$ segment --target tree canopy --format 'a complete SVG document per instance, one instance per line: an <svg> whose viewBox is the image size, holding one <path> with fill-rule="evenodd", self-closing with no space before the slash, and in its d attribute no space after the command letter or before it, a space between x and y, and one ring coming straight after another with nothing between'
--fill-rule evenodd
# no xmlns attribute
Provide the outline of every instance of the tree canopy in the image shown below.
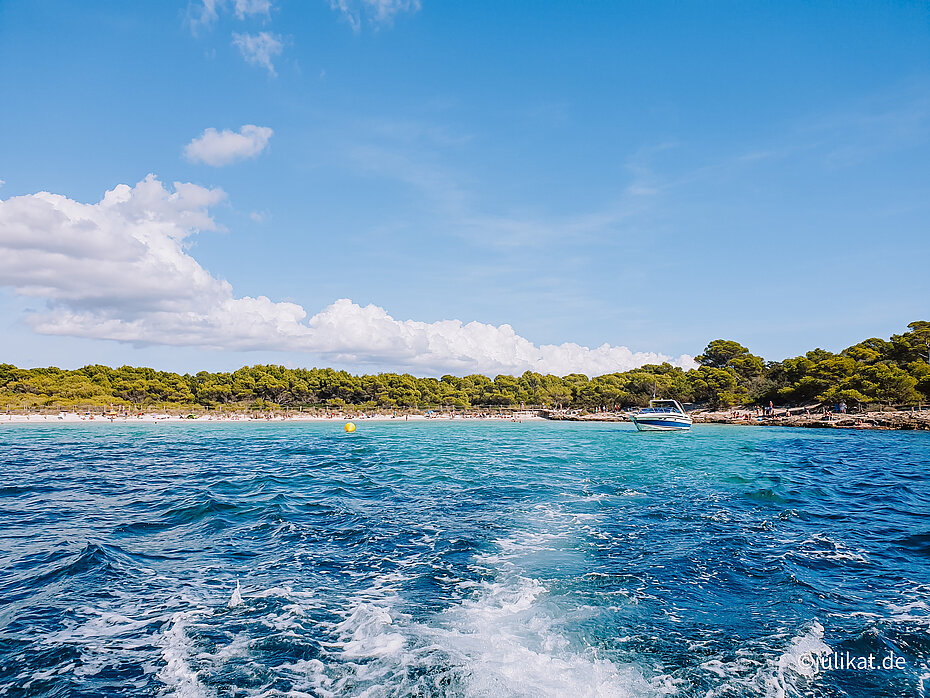
<svg viewBox="0 0 930 698"><path fill-rule="evenodd" d="M908 324L909 331L884 339L870 337L835 354L819 348L797 357L768 363L734 340L713 339L696 359L698 368L687 370L665 363L590 378L581 374L558 376L528 371L519 376L444 375L440 378L391 373L355 375L329 368L294 369L273 365L246 366L230 373L179 374L141 367L92 365L69 371L53 367L25 369L0 363L0 408L66 407L115 404L141 407L262 408L345 407L393 409L443 406L461 408L537 407L579 409L613 409L646 405L653 394L687 403L700 403L712 407L744 405L836 403L908 405L930 401L930 322L919 321Z"/></svg>

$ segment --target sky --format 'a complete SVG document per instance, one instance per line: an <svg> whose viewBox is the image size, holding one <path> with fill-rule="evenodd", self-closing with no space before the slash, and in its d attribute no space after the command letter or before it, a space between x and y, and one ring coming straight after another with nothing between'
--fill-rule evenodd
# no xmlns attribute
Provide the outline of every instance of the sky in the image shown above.
<svg viewBox="0 0 930 698"><path fill-rule="evenodd" d="M930 315L930 6L925 2L440 2L436 0L198 0L149 3L0 0L0 361L22 366L143 365L173 371L230 370L248 364L330 366L355 372L409 371L419 375L543 372L597 375L665 360L684 367L714 338L734 339L771 361L822 347L836 352L869 336L887 337Z"/></svg>

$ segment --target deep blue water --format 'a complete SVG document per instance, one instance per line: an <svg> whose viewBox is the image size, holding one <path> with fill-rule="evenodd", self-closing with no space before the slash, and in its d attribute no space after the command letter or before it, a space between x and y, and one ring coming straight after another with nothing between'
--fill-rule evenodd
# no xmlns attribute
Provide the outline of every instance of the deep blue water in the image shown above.
<svg viewBox="0 0 930 698"><path fill-rule="evenodd" d="M925 696L930 694L930 434L697 426L691 434L639 433L621 425L556 423L364 423L350 436L337 424L6 425L0 432L0 693L4 696L633 696ZM871 657L874 669L829 666L829 657Z"/></svg>

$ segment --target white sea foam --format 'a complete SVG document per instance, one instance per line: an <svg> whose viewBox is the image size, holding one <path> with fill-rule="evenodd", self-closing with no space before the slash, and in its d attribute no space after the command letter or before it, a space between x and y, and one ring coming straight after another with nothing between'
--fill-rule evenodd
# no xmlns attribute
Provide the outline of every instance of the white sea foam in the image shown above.
<svg viewBox="0 0 930 698"><path fill-rule="evenodd" d="M821 534L815 534L814 536L803 541L795 552L799 556L811 559L822 559L837 562L847 562L868 563L869 561L862 550L851 550L844 544Z"/></svg>
<svg viewBox="0 0 930 698"><path fill-rule="evenodd" d="M674 685L666 675L648 681L638 666L622 665L598 656L593 648L585 647L567 637L560 626L564 619L563 612L547 598L547 590L537 579L513 578L505 581L489 583L477 597L445 613L442 626L433 636L463 668L467 696L644 696L665 695L675 692Z"/></svg>
<svg viewBox="0 0 930 698"><path fill-rule="evenodd" d="M388 657L398 655L403 649L406 643L405 637L401 633L392 631L393 619L390 612L387 608L368 603L362 603L355 608L348 618L335 626L335 630L344 638L341 647L343 656L350 659Z"/></svg>
<svg viewBox="0 0 930 698"><path fill-rule="evenodd" d="M249 656L253 639L249 633L243 631L236 634L229 643L217 649L214 653L210 654L201 651L198 656L203 659L208 659L213 665L219 665L232 659L237 659Z"/></svg>
<svg viewBox="0 0 930 698"><path fill-rule="evenodd" d="M917 600L901 603L887 602L885 605L888 609L890 613L890 619L896 622L912 623L930 628L930 604L922 600Z"/></svg>
<svg viewBox="0 0 930 698"><path fill-rule="evenodd" d="M287 694L287 698L335 698L337 694L332 690L333 682L332 678L327 675L326 666L319 659L301 660L292 663L283 664L272 668L276 674L290 678L294 682L293 687Z"/></svg>
<svg viewBox="0 0 930 698"><path fill-rule="evenodd" d="M67 627L43 638L43 643L53 645L72 645L80 654L80 662L69 668L65 666L57 669L57 673L72 673L77 676L90 677L98 674L107 668L139 656L156 645L158 634L156 630L146 631L147 627L160 625L170 619L170 614L163 609L139 608L124 609L123 613L84 606L74 610L78 621L70 620Z"/></svg>
<svg viewBox="0 0 930 698"><path fill-rule="evenodd" d="M495 543L496 550L475 556L475 569L489 578L468 587L468 596L430 621L415 628L419 644L441 648L444 661L455 668L464 696L660 696L676 692L675 682L668 676L646 677L641 667L611 659L567 629L573 623L604 611L554 594L536 571L550 569L555 560L563 571L578 567L580 573L586 566L579 536L586 536L579 524L593 522L597 515L565 510L555 505L542 505L531 510L521 529Z"/></svg>
<svg viewBox="0 0 930 698"><path fill-rule="evenodd" d="M705 698L714 698L735 695L750 695L768 698L785 698L808 695L810 686L820 673L818 660L834 651L823 641L824 627L815 620L810 626L790 640L781 654L776 658L770 657L764 658L748 650L736 653L742 655L732 662L713 660L703 663L701 667L725 680L707 693Z"/></svg>
<svg viewBox="0 0 930 698"><path fill-rule="evenodd" d="M165 616L145 617L138 619L134 619L119 613L104 611L90 618L80 625L52 634L45 638L45 642L59 644L72 643L81 644L88 647L101 646L107 641L117 639L118 643L110 643L122 648L134 648L146 643L146 638L141 638L137 635L137 631Z"/></svg>
<svg viewBox="0 0 930 698"><path fill-rule="evenodd" d="M370 578L368 586L347 597L331 590L296 591L286 586L263 589L238 585L226 603L221 597L212 612L191 602L166 610L163 630L156 642L162 654L157 677L175 695L192 698L214 695L208 684L228 667L248 667L276 677L276 682L260 688L240 688L242 695L334 698L345 695L373 698L400 695L461 695L470 698L501 696L654 697L676 694L700 676L712 685L705 698L744 695L784 698L803 695L817 685L817 666L801 659L829 653L821 624L813 623L795 636L772 637L772 645L783 649L774 654L754 648L737 649L735 658L719 656L670 676L658 665L637 660L636 655L592 646L579 629L611 612L650 597L647 589L614 589L610 575L589 571L587 524L596 527L596 517L552 506L536 507L515 522L518 528L485 552L474 556L471 575L440 574L434 566L433 578L455 586L452 605L430 617L413 618L404 598L416 566L435 563L429 557L403 550L385 566L391 571ZM268 665L258 642L270 633L290 642L320 641L321 654L316 658ZM605 577L604 594L611 594L621 606L589 605L574 595L561 595L561 581L576 568L589 580ZM205 623L220 631L231 620L224 642L215 649L194 646L190 629ZM75 630L90 637L123 624L127 630L151 620L115 617ZM902 615L919 614L925 609L904 603L897 609ZM337 621L321 620L321 612L341 616ZM675 608L662 604L661 608L674 620ZM703 569L696 575L702 583L710 578ZM283 679L288 693L278 691Z"/></svg>
<svg viewBox="0 0 930 698"><path fill-rule="evenodd" d="M823 641L824 633L824 628L820 623L815 621L807 632L793 638L785 652L778 658L776 675L784 688L785 678L791 672L809 678L814 677L818 672L818 664L814 660L822 656L831 654L833 650Z"/></svg>
<svg viewBox="0 0 930 698"><path fill-rule="evenodd" d="M198 614L197 610L174 613L161 639L163 666L158 674L158 679L171 689L178 698L205 698L212 695L200 682L196 671L191 668L189 661L192 651L192 645L186 633L186 626L190 620Z"/></svg>
<svg viewBox="0 0 930 698"><path fill-rule="evenodd" d="M576 622L604 611L551 593L546 582L535 573L556 558L563 569L584 568L579 523L595 517L545 506L530 511L522 529L496 542L494 550L475 556L475 572L485 579L460 579L445 575L436 576L454 584L461 600L433 617L415 620L405 612L402 590L411 568L427 561L416 555L402 555L395 569L372 579L367 589L356 592L343 608L341 621L322 625L332 639L322 642L324 652L317 661L287 663L274 668L293 680L293 691L325 696L346 695L373 697L414 694L442 694L472 696L661 696L676 692L675 682L666 674L647 679L641 667L606 656L566 629ZM261 622L278 628L284 615L280 610Z"/></svg>
<svg viewBox="0 0 930 698"><path fill-rule="evenodd" d="M480 582L471 597L426 622L416 622L390 605L397 600L359 602L332 630L339 640L328 645L338 662L287 667L288 671L305 672L300 688L324 695L338 695L351 688L351 694L369 697L416 693L415 681L430 683L433 691L444 680L450 694L470 697L513 696L561 696L584 697L663 696L676 692L675 682L666 675L648 680L638 666L619 663L598 655L596 650L569 636L562 629L568 611L573 617L595 609L567 609L553 603L545 586L537 579L508 574L504 580Z"/></svg>
<svg viewBox="0 0 930 698"><path fill-rule="evenodd" d="M297 630L302 630L307 609L304 605L297 603L286 604L282 609L280 613L272 613L261 619L261 623L265 626L279 632Z"/></svg>
<svg viewBox="0 0 930 698"><path fill-rule="evenodd" d="M930 671L924 671L918 678L918 687L919 693L922 698L927 695L930 690Z"/></svg>
<svg viewBox="0 0 930 698"><path fill-rule="evenodd" d="M236 587L232 594L230 599L227 604L229 608L234 608L241 605L243 602L241 594L241 589L239 580L237 579L236 583Z"/></svg>

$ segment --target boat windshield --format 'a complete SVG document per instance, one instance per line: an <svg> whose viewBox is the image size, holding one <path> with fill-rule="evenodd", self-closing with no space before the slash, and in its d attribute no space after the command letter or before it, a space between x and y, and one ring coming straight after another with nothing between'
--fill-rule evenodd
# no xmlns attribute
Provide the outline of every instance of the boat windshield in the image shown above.
<svg viewBox="0 0 930 698"><path fill-rule="evenodd" d="M672 413L683 414L683 410L677 402L672 400L651 400L649 408L642 409L642 412L653 413Z"/></svg>

